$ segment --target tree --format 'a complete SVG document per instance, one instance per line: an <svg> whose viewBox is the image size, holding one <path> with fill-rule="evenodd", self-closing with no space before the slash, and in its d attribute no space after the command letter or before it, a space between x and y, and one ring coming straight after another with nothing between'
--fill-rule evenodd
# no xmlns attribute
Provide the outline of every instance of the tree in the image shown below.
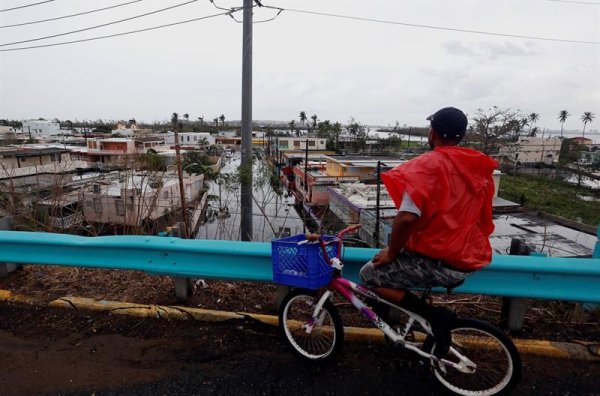
<svg viewBox="0 0 600 396"><path fill-rule="evenodd" d="M183 155L182 166L186 173L191 174L203 174L209 176L213 174L211 166L212 164L209 157L198 150L187 150Z"/></svg>
<svg viewBox="0 0 600 396"><path fill-rule="evenodd" d="M584 113L581 117L581 121L582 121L584 125L583 130L583 137L585 137L585 129L587 124L592 122L595 117L595 114L591 112L584 112Z"/></svg>
<svg viewBox="0 0 600 396"><path fill-rule="evenodd" d="M128 121L128 125L127 126L128 128L136 125L137 123L135 119L136 118L133 118Z"/></svg>
<svg viewBox="0 0 600 396"><path fill-rule="evenodd" d="M166 169L166 162L165 158L157 154L157 152L153 149L149 149L146 153L141 155L141 161L144 168L150 171L156 172L165 171Z"/></svg>
<svg viewBox="0 0 600 396"><path fill-rule="evenodd" d="M215 127L218 127L219 118L217 117L218 118L214 118L213 121L215 123Z"/></svg>
<svg viewBox="0 0 600 396"><path fill-rule="evenodd" d="M302 126L303 128L307 119L307 116L305 111L300 111L299 116L299 118L302 124Z"/></svg>
<svg viewBox="0 0 600 396"><path fill-rule="evenodd" d="M219 117L220 122L221 121L222 125L223 127L225 122L225 118L224 114L221 114Z"/></svg>
<svg viewBox="0 0 600 396"><path fill-rule="evenodd" d="M318 118L316 114L314 114L311 116L312 122L313 120L312 125L312 127L315 128L317 127L317 118Z"/></svg>
<svg viewBox="0 0 600 396"><path fill-rule="evenodd" d="M562 139L563 135L563 130L564 124L566 120L570 115L567 110L561 110L559 113L558 120L560 121L561 125L561 134L560 136Z"/></svg>
<svg viewBox="0 0 600 396"><path fill-rule="evenodd" d="M531 130L534 123L535 124L539 118L539 114L535 113L531 113L528 117L529 125L529 134L531 134Z"/></svg>
<svg viewBox="0 0 600 396"><path fill-rule="evenodd" d="M489 154L497 148L497 142L510 136L518 136L524 124L519 111L512 111L509 109L501 109L495 105L487 110L477 109L473 118L474 125L471 126L470 131L477 136L479 140L480 150L486 154Z"/></svg>
<svg viewBox="0 0 600 396"><path fill-rule="evenodd" d="M204 119L203 117L198 117L198 121L199 121L201 125L203 125Z"/></svg>
<svg viewBox="0 0 600 396"><path fill-rule="evenodd" d="M171 125L173 129L177 128L178 124L178 113L174 112L171 117Z"/></svg>
<svg viewBox="0 0 600 396"><path fill-rule="evenodd" d="M299 136L299 132L295 127L295 121L293 120L291 120L288 125L289 125L290 129L290 133L292 133L296 132L296 135Z"/></svg>
<svg viewBox="0 0 600 396"><path fill-rule="evenodd" d="M184 113L183 116L184 119L185 117L187 123L189 120L189 115L188 113Z"/></svg>
<svg viewBox="0 0 600 396"><path fill-rule="evenodd" d="M365 126L361 124L352 117L351 117L346 128L349 134L352 138L353 151L356 152L360 149L364 149L366 145L366 141L367 135Z"/></svg>

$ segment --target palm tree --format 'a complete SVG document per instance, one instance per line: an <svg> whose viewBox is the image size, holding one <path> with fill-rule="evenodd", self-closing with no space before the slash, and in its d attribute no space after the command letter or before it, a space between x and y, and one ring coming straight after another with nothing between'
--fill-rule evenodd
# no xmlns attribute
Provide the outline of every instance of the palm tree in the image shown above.
<svg viewBox="0 0 600 396"><path fill-rule="evenodd" d="M581 116L581 120L584 124L583 131L583 137L585 137L585 130L587 123L591 123L595 117L595 114L591 112L583 112L585 113Z"/></svg>
<svg viewBox="0 0 600 396"><path fill-rule="evenodd" d="M218 118L214 118L213 121L214 122L216 127L218 127L219 118L217 117Z"/></svg>
<svg viewBox="0 0 600 396"><path fill-rule="evenodd" d="M302 128L303 126L304 128L305 122L307 119L306 112L304 111L300 111L299 116L299 118L302 124Z"/></svg>
<svg viewBox="0 0 600 396"><path fill-rule="evenodd" d="M189 122L189 115L188 113L184 113L183 116L183 118L187 119L186 120L186 122Z"/></svg>
<svg viewBox="0 0 600 396"><path fill-rule="evenodd" d="M531 113L528 117L529 125L529 133L531 133L531 130L534 123L538 120L539 120L539 114L535 113Z"/></svg>
<svg viewBox="0 0 600 396"><path fill-rule="evenodd" d="M203 115L202 117L198 117L198 121L199 121L201 125L203 125L204 119Z"/></svg>
<svg viewBox="0 0 600 396"><path fill-rule="evenodd" d="M561 110L559 113L559 114L558 118L561 123L561 133L560 137L563 138L563 130L564 124L566 120L570 115L567 110Z"/></svg>
<svg viewBox="0 0 600 396"><path fill-rule="evenodd" d="M178 124L178 113L174 112L171 117L171 124L173 128L177 128Z"/></svg>
<svg viewBox="0 0 600 396"><path fill-rule="evenodd" d="M130 127L137 124L135 118L133 118L129 120L128 123L128 127Z"/></svg>
<svg viewBox="0 0 600 396"><path fill-rule="evenodd" d="M225 122L225 118L224 114L221 114L219 117L220 122L221 121L222 125L223 127Z"/></svg>
<svg viewBox="0 0 600 396"><path fill-rule="evenodd" d="M288 124L290 128L292 134L295 130L295 121L293 120L291 120L289 124Z"/></svg>
<svg viewBox="0 0 600 396"><path fill-rule="evenodd" d="M312 127L315 128L317 127L317 118L318 118L316 114L313 114L311 117L312 121L313 119Z"/></svg>

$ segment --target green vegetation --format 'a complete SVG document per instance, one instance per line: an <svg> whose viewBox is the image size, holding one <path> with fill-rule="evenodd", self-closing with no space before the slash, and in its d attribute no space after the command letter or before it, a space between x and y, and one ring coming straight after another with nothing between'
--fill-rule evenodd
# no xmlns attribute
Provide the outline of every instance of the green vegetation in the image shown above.
<svg viewBox="0 0 600 396"><path fill-rule="evenodd" d="M600 222L600 192L584 186L579 187L561 180L529 176L510 176L506 175L501 178L499 194L500 197L522 204L526 208L538 210L594 226L598 226ZM581 197L590 197L586 201Z"/></svg>

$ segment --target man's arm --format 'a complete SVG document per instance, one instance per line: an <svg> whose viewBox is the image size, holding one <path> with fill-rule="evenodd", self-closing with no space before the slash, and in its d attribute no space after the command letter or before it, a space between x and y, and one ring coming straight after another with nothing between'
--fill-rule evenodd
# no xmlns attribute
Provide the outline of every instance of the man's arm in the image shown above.
<svg viewBox="0 0 600 396"><path fill-rule="evenodd" d="M372 261L375 267L387 264L393 261L401 251L403 249L420 217L416 214L411 212L399 211L395 217L392 229L390 243L388 247L383 249L377 254L374 257Z"/></svg>

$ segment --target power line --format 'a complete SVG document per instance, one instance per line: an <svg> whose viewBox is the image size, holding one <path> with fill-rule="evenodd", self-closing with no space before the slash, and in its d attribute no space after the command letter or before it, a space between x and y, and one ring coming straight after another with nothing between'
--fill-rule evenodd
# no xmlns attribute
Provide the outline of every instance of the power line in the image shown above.
<svg viewBox="0 0 600 396"><path fill-rule="evenodd" d="M57 17L39 20L9 25L0 26L0 29L5 28L9 28L29 25L58 20L79 16L112 9L139 2L144 0L134 0L128 2L106 7L92 10L73 14Z"/></svg>
<svg viewBox="0 0 600 396"><path fill-rule="evenodd" d="M202 20L225 15L229 15L231 11L225 12L187 20L146 28L125 32L108 35L70 41L48 44L24 47L13 48L7 49L0 49L0 52L6 52L49 47L65 45L109 38L128 35L132 34L164 28L188 23Z"/></svg>
<svg viewBox="0 0 600 396"><path fill-rule="evenodd" d="M521 35L473 30L419 24L370 18L358 17L354 16L328 13L294 9L266 6L262 7L292 12L345 19L396 25L419 28L467 33L495 36L516 38L536 40L556 42L562 42L584 44L599 45L600 41L590 41L563 39Z"/></svg>
<svg viewBox="0 0 600 396"><path fill-rule="evenodd" d="M190 0L185 2L146 13L137 15L119 20L114 21L102 24L80 29L62 33L30 39L7 43L0 44L0 48L1 47L37 41L78 33L112 25L128 21L163 12L172 9L187 5L199 1L197 0Z"/></svg>
<svg viewBox="0 0 600 396"><path fill-rule="evenodd" d="M29 4L15 7L4 9L0 9L0 12L5 12L34 6L55 1L56 0L46 0L41 2L33 3Z"/></svg>

